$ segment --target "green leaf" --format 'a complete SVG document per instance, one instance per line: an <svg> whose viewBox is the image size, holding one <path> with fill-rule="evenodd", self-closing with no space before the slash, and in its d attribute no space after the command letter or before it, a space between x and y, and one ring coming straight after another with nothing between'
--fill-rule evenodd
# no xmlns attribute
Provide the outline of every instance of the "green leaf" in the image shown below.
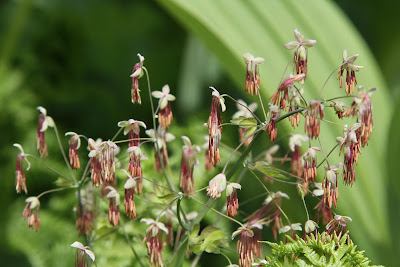
<svg viewBox="0 0 400 267"><path fill-rule="evenodd" d="M218 59L225 70L242 90L245 82L245 65L242 58L243 53L249 52L256 56L264 57L267 61L260 67L261 79L261 95L266 102L278 86L287 63L292 56L292 51L288 51L283 48L284 43L294 40L293 31L297 28L305 37L318 40L316 46L310 49L308 56L309 73L305 85L305 97L309 99L316 98L327 77L341 64L341 53L346 48L350 54L360 53L357 64L365 66L357 75L358 83L369 87L377 87L379 91L373 95L375 130L367 148L363 151L356 169L357 180L352 189L339 184L338 213L351 216L354 223L349 225L352 236L362 249L366 249L372 260L389 262L383 253L388 250L388 244L390 240L386 191L387 178L384 161L386 152L385 144L387 137L389 124L387 119L392 112L387 89L377 65L367 45L342 12L329 0L291 1L264 1L252 0L246 1L212 0L193 1L179 0L159 1L160 4L184 26L201 40L205 45ZM329 151L335 144L335 137L343 134L340 127L323 123L321 130L321 141L324 149ZM326 99L344 93L333 76L328 82L321 96ZM330 161L337 163L344 160L334 152ZM280 127L279 131L291 129L286 121ZM326 120L336 121L334 114L326 114Z"/></svg>
<svg viewBox="0 0 400 267"><path fill-rule="evenodd" d="M199 225L195 225L189 235L189 244L190 250L196 254L198 254L204 251L211 253L220 253L220 247L226 244L226 236L224 232L220 229L213 226L208 226L204 228L200 236L197 235L199 231Z"/></svg>
<svg viewBox="0 0 400 267"><path fill-rule="evenodd" d="M277 168L270 165L269 164L268 162L264 161L258 161L253 165L255 166L249 165L249 168L257 170L268 176L279 179L283 179L287 180L288 178L280 172Z"/></svg>

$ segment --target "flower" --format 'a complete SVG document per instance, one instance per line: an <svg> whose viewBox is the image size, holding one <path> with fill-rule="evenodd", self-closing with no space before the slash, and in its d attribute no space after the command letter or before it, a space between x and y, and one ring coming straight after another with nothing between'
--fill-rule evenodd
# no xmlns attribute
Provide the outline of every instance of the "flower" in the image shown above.
<svg viewBox="0 0 400 267"><path fill-rule="evenodd" d="M28 219L28 227L32 228L33 229L35 227L36 232L40 226L40 222L39 213L40 203L38 198L36 197L29 197L24 201L28 203L27 204L24 209L22 215L23 217L24 215L24 219Z"/></svg>
<svg viewBox="0 0 400 267"><path fill-rule="evenodd" d="M124 185L125 192L124 203L126 213L129 218L133 219L137 216L136 212L136 208L134 200L134 191L135 193L136 182L128 172L124 170L122 170L128 177Z"/></svg>
<svg viewBox="0 0 400 267"><path fill-rule="evenodd" d="M71 135L71 137L69 141L69 154L70 164L72 169L79 169L80 167L80 163L78 153L78 149L79 149L81 144L80 137L79 135L73 132L68 132L64 135L66 136Z"/></svg>
<svg viewBox="0 0 400 267"><path fill-rule="evenodd" d="M298 89L291 87L288 90L289 99L289 103L290 103L288 112L290 113L291 112L298 109L303 106L304 106L304 102L302 96L303 92L304 94L304 89L302 88ZM300 121L300 111L296 113L289 116L289 119L293 128L295 128L299 125Z"/></svg>
<svg viewBox="0 0 400 267"><path fill-rule="evenodd" d="M75 241L72 245L71 243L71 247L77 248L76 255L75 267L87 267L89 266L89 262L88 257L94 262L95 260L95 256L93 252L86 246L86 247L81 243L77 241Z"/></svg>
<svg viewBox="0 0 400 267"><path fill-rule="evenodd" d="M260 257L261 249L261 243L257 242L261 240L261 232L262 226L259 224L255 224L251 225L247 224L240 227L236 231L232 233L232 240L236 236L240 234L240 237L237 244L237 250L239 254L239 267L251 267L255 257Z"/></svg>
<svg viewBox="0 0 400 267"><path fill-rule="evenodd" d="M327 224L329 222L333 219L332 210L324 203L324 199L322 197L319 203L318 203L314 209L318 210L317 211L315 215L315 221L319 221L320 217L322 220L323 224ZM313 195L316 196L321 196L324 194L324 190L322 187L322 183L314 183L314 185L316 188L317 189L313 190Z"/></svg>
<svg viewBox="0 0 400 267"><path fill-rule="evenodd" d="M343 55L343 62L338 73L337 77L339 80L339 84L341 89L343 86L343 74L345 69L346 71L346 84L345 86L346 94L349 95L353 94L354 90L354 86L357 85L357 80L354 72L358 72L363 66L358 66L354 64L354 61L358 58L359 54L355 54L349 57L348 56L347 50L343 50L342 57Z"/></svg>
<svg viewBox="0 0 400 267"><path fill-rule="evenodd" d="M254 119L254 112L257 108L257 103L252 103L248 105L241 99L239 99L236 104L238 111L234 114L232 118L235 120L236 119L240 119L238 118L243 117L247 119ZM248 146L253 139L252 135L248 137L246 136L246 132L250 129L246 127L239 127L239 130L240 142L244 142L244 146Z"/></svg>
<svg viewBox="0 0 400 267"><path fill-rule="evenodd" d="M301 142L305 142L309 140L308 136L304 135L296 134L292 134L289 140L289 149L292 151L291 156L291 169L292 173L298 177L302 177L303 167L303 159L301 156L300 148L302 144L301 143Z"/></svg>
<svg viewBox="0 0 400 267"><path fill-rule="evenodd" d="M357 115L357 122L361 123L360 129L358 130L362 148L367 144L369 139L372 132L373 124L374 126L372 115L372 109L371 96L376 90L376 88L372 88L367 90L362 86L358 86L359 94L355 97L353 102L349 108L345 113L345 116L353 116Z"/></svg>
<svg viewBox="0 0 400 267"><path fill-rule="evenodd" d="M241 185L237 183L228 183L227 188L226 186L227 205L227 216L234 218L237 214L237 211L239 207L238 199L237 194L237 189L241 190Z"/></svg>
<svg viewBox="0 0 400 267"><path fill-rule="evenodd" d="M152 129L146 130L146 133L149 137L154 138L155 144L155 167L156 171L160 172L165 168L168 166L168 157L167 142L169 142L175 140L175 136L171 133L167 133L161 124L158 128L157 132L156 132ZM162 159L162 164L161 162Z"/></svg>
<svg viewBox="0 0 400 267"><path fill-rule="evenodd" d="M120 219L120 213L119 208L120 196L117 190L110 186L108 186L104 189L109 190L109 191L105 197L110 199L109 206L108 215L109 221L114 227L117 226Z"/></svg>
<svg viewBox="0 0 400 267"><path fill-rule="evenodd" d="M276 139L278 130L276 124L276 120L278 119L281 112L281 109L276 105L274 105L270 103L268 103L269 105L269 110L270 110L268 115L269 119L269 121L264 130L268 130L268 134L270 138L271 142L272 142Z"/></svg>
<svg viewBox="0 0 400 267"><path fill-rule="evenodd" d="M49 116L47 116L47 110L44 108L40 106L37 107L40 113L38 118L37 137L36 139L37 147L38 152L41 158L47 157L48 153L47 146L45 139L45 133L44 133L47 129L49 127L54 127L54 123L53 119Z"/></svg>
<svg viewBox="0 0 400 267"><path fill-rule="evenodd" d="M142 77L144 73L143 68L143 62L145 58L139 54L137 54L139 58L140 61L134 65L134 67L130 76L132 79L131 95L131 99L132 103L137 103L141 104L141 99L140 95L139 84L138 79Z"/></svg>
<svg viewBox="0 0 400 267"><path fill-rule="evenodd" d="M289 78L285 79L280 85L278 89L270 98L275 106L276 105L280 104L279 105L280 108L286 110L286 102L288 101L289 95L289 88L291 88L294 86L294 82L302 81L304 80L306 75L304 73L296 75L291 74Z"/></svg>
<svg viewBox="0 0 400 267"><path fill-rule="evenodd" d="M118 149L117 145L113 142L109 140L104 142L100 145L100 149L101 153L100 158L102 176L105 180L105 181L109 182L114 180L115 172L115 155L118 150Z"/></svg>
<svg viewBox="0 0 400 267"><path fill-rule="evenodd" d="M316 44L316 40L306 39L304 39L304 37L296 28L294 31L294 35L297 40L298 41L292 41L284 45L285 48L289 50L295 50L294 55L294 61L296 69L296 73L299 74L305 74L306 77L308 72L307 70L307 66L308 58L307 59L308 52L308 48L312 47Z"/></svg>
<svg viewBox="0 0 400 267"><path fill-rule="evenodd" d="M301 223L295 223L293 224L284 226L279 229L279 234L281 234L286 233L290 231L294 240L296 240L296 235L295 231L302 231Z"/></svg>
<svg viewBox="0 0 400 267"><path fill-rule="evenodd" d="M326 165L325 168L325 176L323 182L323 184L324 194L322 199L325 204L330 208L332 208L332 202L337 208L338 189L337 185L337 181L338 169L342 167L343 165L344 164L340 163L336 165Z"/></svg>
<svg viewBox="0 0 400 267"><path fill-rule="evenodd" d="M320 102L313 100L311 100L308 107L307 106L306 114L305 131L311 139L312 138L316 138L319 136L320 130L320 122L324 117L324 107Z"/></svg>
<svg viewBox="0 0 400 267"><path fill-rule="evenodd" d="M220 197L222 192L225 190L226 186L227 183L225 174L221 173L219 174L217 174L214 178L210 180L209 185L207 189L207 195L208 195L214 199L218 198Z"/></svg>
<svg viewBox="0 0 400 267"><path fill-rule="evenodd" d="M209 134L209 143L208 152L210 161L213 166L217 166L218 161L222 162L221 161L219 151L219 143L221 138L222 128L222 120L220 112L220 107L223 113L226 110L225 101L224 99L214 87L209 87L213 90L212 95L212 101L210 114L207 122L207 126Z"/></svg>
<svg viewBox="0 0 400 267"><path fill-rule="evenodd" d="M124 135L130 134L129 135L129 145L130 147L135 146L139 146L140 142L140 127L142 127L146 130L146 125L144 122L132 119L127 120L129 121L121 121L117 123L118 127L124 128Z"/></svg>
<svg viewBox="0 0 400 267"><path fill-rule="evenodd" d="M17 193L21 193L23 189L26 195L27 193L26 180L25 172L24 172L22 167L23 163L23 159L27 164L26 170L27 172L30 168L30 163L27 159L27 155L25 154L23 149L21 145L16 143L12 145L20 150L20 152L17 156L16 165L16 175L15 184Z"/></svg>
<svg viewBox="0 0 400 267"><path fill-rule="evenodd" d="M182 148L181 173L180 171L180 189L184 192L186 196L194 195L195 191L193 176L193 172L194 166L198 165L198 160L196 156L200 151L200 147L192 144L189 138L185 136L181 136L184 143L184 145Z"/></svg>
<svg viewBox="0 0 400 267"><path fill-rule="evenodd" d="M258 66L259 65L264 63L265 59L260 57L255 57L249 53L245 53L244 55L243 53L243 58L247 66L246 69L246 79L245 88L246 92L247 92L253 96L253 94L258 94L258 89L260 85L260 77L259 73Z"/></svg>
<svg viewBox="0 0 400 267"><path fill-rule="evenodd" d="M332 231L336 232L337 237L337 241L338 243L343 233L347 233L347 222L352 220L351 218L347 216L335 215L333 219L326 225L326 230L329 235L330 233L331 235ZM332 236L333 237L334 237L333 233Z"/></svg>
<svg viewBox="0 0 400 267"><path fill-rule="evenodd" d="M146 235L143 242L146 242L147 250L150 260L150 266L160 267L165 265L163 263L162 250L163 245L161 239L162 230L167 236L169 232L163 223L149 219L144 218L140 220L150 226L146 229Z"/></svg>
<svg viewBox="0 0 400 267"><path fill-rule="evenodd" d="M102 183L104 182L104 177L102 176L101 167L101 160L100 155L101 157L101 151L99 147L100 144L96 143L92 138L89 138L88 141L89 155L88 155L91 159L91 174L92 184L97 186L97 187Z"/></svg>
<svg viewBox="0 0 400 267"><path fill-rule="evenodd" d="M175 100L176 98L172 94L168 94L170 93L170 89L168 85L164 85L162 88L162 91L154 91L152 92L152 96L156 98L159 98L159 102L158 106L159 106L158 118L159 124L163 126L166 129L168 129L170 125L173 118L170 102Z"/></svg>

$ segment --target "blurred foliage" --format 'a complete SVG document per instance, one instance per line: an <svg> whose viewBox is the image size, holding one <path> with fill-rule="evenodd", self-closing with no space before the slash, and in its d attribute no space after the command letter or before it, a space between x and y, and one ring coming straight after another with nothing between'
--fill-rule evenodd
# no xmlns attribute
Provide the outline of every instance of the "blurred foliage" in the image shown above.
<svg viewBox="0 0 400 267"><path fill-rule="evenodd" d="M144 54L146 67L150 70L152 90L159 90L166 82L178 98L174 110L174 123L187 126L174 129L175 136L187 135L197 144L202 144L203 124L207 117L209 91L204 90L211 84L236 97L245 97L241 91L244 77L244 66L234 75L229 69L239 64L240 58L224 58L230 51L220 54L211 54L197 38L190 35L155 2L147 1L43 0L11 0L0 3L0 131L0 166L4 178L0 182L4 192L0 196L3 211L0 215L0 231L2 266L67 266L71 266L76 252L68 246L76 240L75 219L71 212L75 198L67 193L43 198L41 217L42 225L38 233L28 229L21 215L25 196L17 196L13 190L16 150L11 144L17 142L23 145L27 153L34 153L37 116L36 106L43 105L57 122L60 132L75 131L90 137L108 139L117 131L116 122L130 118L141 119L151 126L149 107L134 105L130 103L131 70L138 59L136 53ZM354 22L372 49L394 96L400 94L399 77L395 72L400 56L396 45L400 40L396 20L395 9L388 9L389 1L385 0L379 6L373 1L338 1L344 10ZM390 229L373 229L364 218L367 230L362 238L369 240L386 232L393 232L391 248L398 248L398 207L400 190L394 178L392 185L399 191L388 190L383 184L376 187L389 191L388 197L370 194L370 202L376 202L377 208L382 208L377 203L390 203ZM272 14L269 23L284 26L279 32L273 32L271 40L276 39L280 45L292 39L292 31L296 26L309 38L317 38L310 29L302 31L303 26L294 25L302 19L312 23L315 13L321 13L320 18L327 16L323 11L304 5L311 15L299 12L282 24L278 20L281 13ZM113 255L109 262L99 262L99 266L133 266L133 256L124 240L110 237L103 242L104 247L97 246L93 251L105 255ZM372 171L375 185L386 172L382 164L385 158L385 143L388 139L383 129L388 127L389 111L380 114L381 121L373 134L379 136L379 148L369 148L365 154L376 154L380 159L379 170ZM52 186L56 178L36 163L27 176L28 195L36 195ZM257 54L276 64L274 73L267 74L264 68L261 74L274 76L270 89L276 87L290 53L283 51L280 55ZM66 171L53 135L48 133L49 157L46 162L62 172ZM344 16L339 21L332 20L329 25L340 35L333 35L330 40L347 38L343 31L348 27L355 32ZM362 45L365 52L360 57L360 65L367 64L370 71L358 80L362 83L369 76L379 75L366 48ZM399 143L389 146L388 172L395 178L400 170L395 160ZM256 183L252 183L238 194L240 199L250 198L264 193ZM373 263L389 263L391 258L378 251L367 250L366 255L374 259ZM205 266L212 262L219 266L226 263L222 257L210 255L201 259L200 264ZM221 25L221 32L233 26L241 29L247 24L237 17L231 17L236 24ZM252 204L263 201L261 196L252 202L240 204L244 216L253 210ZM207 185L208 179L201 170L196 170L195 177L201 177L195 185L200 187ZM259 40L242 37L244 53ZM125 229L131 233L139 233L145 229L137 222ZM238 136L235 131L223 137L224 143L233 144ZM336 55L329 61L341 64L336 56L344 47L339 46L336 51L323 51ZM170 146L171 151L180 151L182 143L178 140ZM145 168L152 169L152 150L147 151L150 160L144 163ZM290 202L294 211L302 209L299 199ZM312 51L310 65L324 56ZM230 226L220 221L216 226L227 231L232 231ZM187 201L182 207L202 207L199 203ZM399 130L394 126L390 137L397 140ZM304 214L293 214L294 221L304 221ZM171 155L171 161L179 164L180 154ZM205 220L212 223L216 217L208 213ZM148 103L148 95L142 90L143 103ZM144 244L138 255L147 257ZM381 221L387 221L387 212L382 211ZM318 22L316 27L323 31L324 22ZM268 48L266 43L259 43L259 49ZM349 53L359 52L356 45ZM355 188L358 195L365 189ZM272 239L268 232L263 239ZM205 46L215 53L211 44ZM235 106L228 102L228 110ZM399 125L394 117L392 125ZM131 242L142 242L142 237ZM290 195L296 196L294 187ZM230 79L221 68L227 70ZM320 79L326 79L328 71ZM368 87L378 85L369 82ZM273 187L280 191L279 184ZM330 14L331 9L323 9ZM68 141L64 139L66 150Z"/></svg>

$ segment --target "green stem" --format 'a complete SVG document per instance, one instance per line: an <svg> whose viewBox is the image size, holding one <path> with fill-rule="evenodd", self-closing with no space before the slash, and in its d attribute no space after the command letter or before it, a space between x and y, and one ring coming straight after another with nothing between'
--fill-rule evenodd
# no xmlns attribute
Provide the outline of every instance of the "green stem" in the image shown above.
<svg viewBox="0 0 400 267"><path fill-rule="evenodd" d="M56 124L54 122L54 126L53 126L60 149L65 162L75 183L77 183L77 180L73 172L72 168L64 151L60 137L58 131Z"/></svg>
<svg viewBox="0 0 400 267"><path fill-rule="evenodd" d="M181 199L183 198L180 198L182 197L178 198L177 205L177 216L179 223L184 230L188 232L190 231L186 225L184 223L181 218L180 214L181 206L180 207Z"/></svg>
<svg viewBox="0 0 400 267"><path fill-rule="evenodd" d="M132 244L124 228L124 226L121 227L124 233L125 238L134 255L140 266L144 267L143 263L141 261L140 257L137 253Z"/></svg>
<svg viewBox="0 0 400 267"><path fill-rule="evenodd" d="M47 165L46 163L39 158L35 156L30 154L26 154L27 157L31 157L37 160L45 167L49 170L53 172L59 176L60 177L66 180L71 183L73 183L73 181L72 181L68 178L56 170Z"/></svg>
<svg viewBox="0 0 400 267"><path fill-rule="evenodd" d="M43 192L37 196L38 199L44 195L46 195L46 194L55 192L62 191L68 189L76 188L78 186L73 185L75 186L65 187L53 189L48 190Z"/></svg>

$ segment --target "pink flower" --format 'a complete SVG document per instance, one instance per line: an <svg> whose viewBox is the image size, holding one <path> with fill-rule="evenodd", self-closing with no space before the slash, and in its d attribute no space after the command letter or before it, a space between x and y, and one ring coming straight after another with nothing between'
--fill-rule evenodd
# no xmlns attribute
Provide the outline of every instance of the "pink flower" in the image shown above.
<svg viewBox="0 0 400 267"><path fill-rule="evenodd" d="M163 245L161 240L162 230L167 236L169 232L163 223L156 221L152 219L147 219L143 218L140 222L144 222L149 226L146 232L146 235L143 242L146 242L147 250L150 260L150 265L155 267L159 267L164 266L163 261L162 253L162 249Z"/></svg>
<svg viewBox="0 0 400 267"><path fill-rule="evenodd" d="M77 241L72 244L71 243L71 247L77 248L76 255L75 267L88 267L89 265L89 257L94 263L95 259L95 256L93 252L86 246L86 247L81 243Z"/></svg>
<svg viewBox="0 0 400 267"><path fill-rule="evenodd" d="M72 169L79 169L80 167L80 163L79 159L78 150L79 149L81 144L80 137L79 135L73 132L68 132L64 135L66 136L71 135L71 137L69 141L69 154L70 164Z"/></svg>
<svg viewBox="0 0 400 267"><path fill-rule="evenodd" d="M221 173L217 175L211 180L210 179L209 185L207 189L207 195L208 195L214 199L218 198L222 195L221 194L225 189L227 184L226 180L226 176L222 173Z"/></svg>
<svg viewBox="0 0 400 267"><path fill-rule="evenodd" d="M159 124L163 126L166 129L168 129L170 125L173 118L170 102L175 100L176 98L172 94L168 94L170 93L170 89L168 85L164 85L162 89L162 91L154 91L152 92L152 96L156 98L159 98L159 102L158 107L159 107L158 118Z"/></svg>
<svg viewBox="0 0 400 267"><path fill-rule="evenodd" d="M184 192L186 196L194 195L195 190L193 176L193 172L194 168L198 163L196 155L200 152L200 148L197 146L192 144L189 138L185 136L181 137L185 144L182 149L182 159L181 163L180 182L180 189Z"/></svg>
<svg viewBox="0 0 400 267"><path fill-rule="evenodd" d="M343 50L343 62L338 73L337 77L339 80L339 84L341 89L343 86L343 78L344 70L346 70L346 81L345 88L347 95L349 95L353 94L354 90L354 86L357 85L357 80L354 72L358 72L363 66L358 66L354 64L354 62L358 57L360 55L356 54L349 57L348 58L347 50Z"/></svg>
<svg viewBox="0 0 400 267"><path fill-rule="evenodd" d="M36 197L30 197L26 199L27 204L23 211L22 215L24 216L24 219L28 219L28 227L33 229L35 227L36 232L40 226L39 210L40 204L39 199Z"/></svg>
<svg viewBox="0 0 400 267"><path fill-rule="evenodd" d="M246 69L246 79L245 88L246 92L247 92L253 96L254 94L258 95L258 89L260 85L260 77L259 73L258 66L264 63L264 58L259 57L255 57L249 53L245 53L244 55L243 53L243 58L247 66Z"/></svg>
<svg viewBox="0 0 400 267"><path fill-rule="evenodd" d="M26 170L27 172L30 168L30 163L27 159L27 155L25 154L23 149L21 145L16 143L12 145L16 147L20 150L20 152L17 157L16 170L16 175L15 184L17 193L21 193L22 189L27 195L26 178L25 173L22 166L23 166L23 161L26 161L27 165Z"/></svg>
<svg viewBox="0 0 400 267"><path fill-rule="evenodd" d="M144 57L139 54L137 54L139 58L140 62L135 64L131 74L130 76L132 79L131 95L131 99L132 103L137 103L141 104L141 99L140 95L139 84L138 80L142 77L144 73L143 69L143 65Z"/></svg>

